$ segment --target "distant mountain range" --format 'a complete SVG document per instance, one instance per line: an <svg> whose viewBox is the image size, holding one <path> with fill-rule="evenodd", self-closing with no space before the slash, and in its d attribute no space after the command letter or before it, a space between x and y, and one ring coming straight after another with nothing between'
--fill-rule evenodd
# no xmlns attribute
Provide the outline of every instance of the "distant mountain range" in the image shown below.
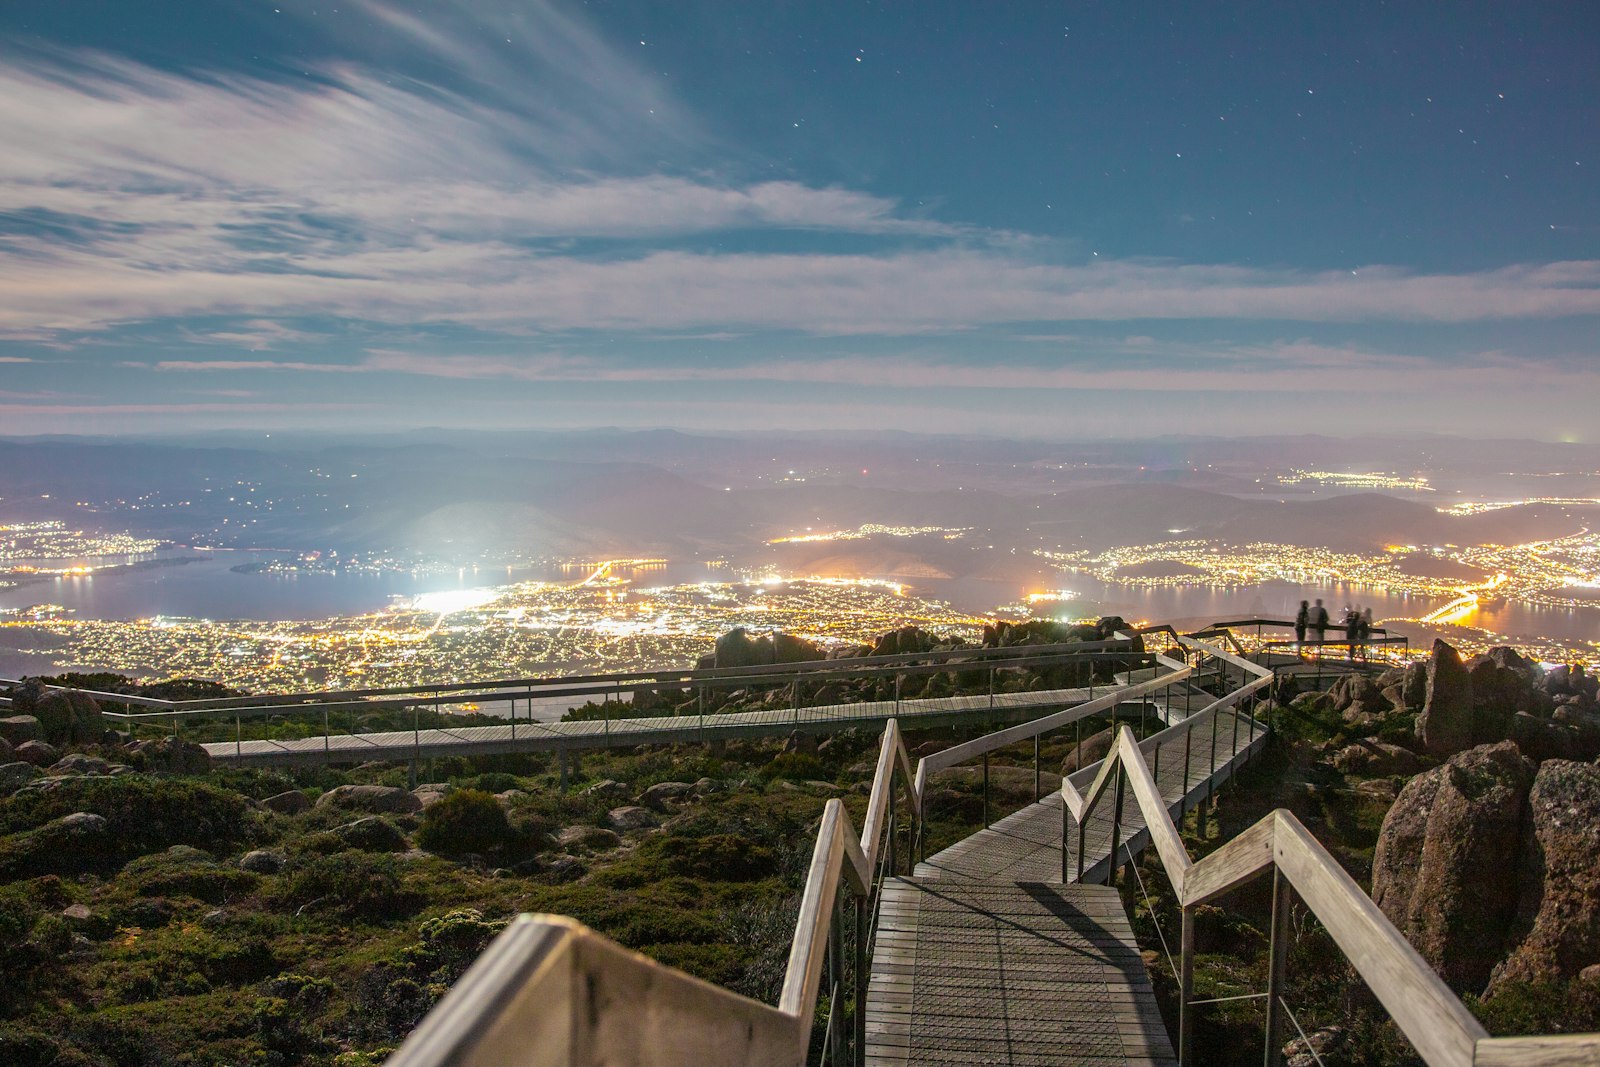
<svg viewBox="0 0 1600 1067"><path fill-rule="evenodd" d="M1437 511L1432 493L1413 499L1363 491L1288 498L1258 464L1264 454L1282 471L1286 452L1335 447L1364 454L1372 443L1285 438L1280 449L1220 441L1100 442L1081 445L938 438L821 439L705 437L663 432L469 436L453 442L425 432L379 442L267 448L75 439L0 442L0 518L77 516L82 521L181 541L299 549L386 550L472 558L515 552L555 556L612 553L748 555L757 551L801 564L840 566L867 551L902 573L961 574L978 565L973 546L1095 548L1181 539L1280 542L1360 551L1392 544L1510 543L1573 532L1585 523L1581 513L1539 504L1456 518ZM774 537L851 528L867 525L969 528L963 541L920 538L765 547ZM1550 462L1560 446L1524 446L1535 463ZM1405 448L1442 450L1437 442L1410 441ZM1567 460L1592 460L1591 450L1564 454Z"/></svg>

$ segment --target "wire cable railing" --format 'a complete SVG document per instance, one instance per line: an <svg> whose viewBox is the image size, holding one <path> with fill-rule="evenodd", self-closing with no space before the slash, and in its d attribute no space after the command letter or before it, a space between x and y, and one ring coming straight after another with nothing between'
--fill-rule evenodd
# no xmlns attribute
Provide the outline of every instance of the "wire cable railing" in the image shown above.
<svg viewBox="0 0 1600 1067"><path fill-rule="evenodd" d="M1492 1038L1330 854L1290 811L1279 808L1198 862L1191 860L1145 757L1144 746L1124 725L1091 782L1062 781L1063 804L1080 826L1103 800L1115 796L1119 812L1124 783L1136 802L1150 838L1183 909L1177 976L1179 980L1179 1060L1186 1067L1195 1062L1193 1034L1195 1008L1234 999L1266 999L1265 1061L1269 1066L1282 1063L1283 1021L1292 1016L1285 997L1290 904L1294 893L1319 921L1424 1061L1436 1067L1485 1067L1514 1064L1571 1067L1600 1063L1600 1034L1558 1035ZM1194 999L1195 908L1270 871L1274 879L1268 991L1237 998ZM1251 684L1270 683L1270 671L1249 665L1266 676Z"/></svg>

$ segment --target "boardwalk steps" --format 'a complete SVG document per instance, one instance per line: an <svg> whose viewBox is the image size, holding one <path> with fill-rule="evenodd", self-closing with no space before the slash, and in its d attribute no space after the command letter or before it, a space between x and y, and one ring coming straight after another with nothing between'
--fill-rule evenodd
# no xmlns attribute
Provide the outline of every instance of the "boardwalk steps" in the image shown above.
<svg viewBox="0 0 1600 1067"><path fill-rule="evenodd" d="M920 1064L1176 1064L1174 1054L1116 889L1079 882L1078 853L1082 850L1084 878L1103 881L1110 864L1113 806L1101 805L1084 824L1081 846L1059 791L918 863L913 876L886 883L881 899L868 996L865 1062L872 1067L908 1067ZM1182 729L1182 719L1153 738L1151 756L1163 800L1178 814L1205 800L1266 742L1265 728L1244 713L1227 710L1213 714L1204 728ZM1150 842L1139 807L1129 803L1121 815L1118 860L1134 857ZM1092 781L1098 763L1073 777Z"/></svg>

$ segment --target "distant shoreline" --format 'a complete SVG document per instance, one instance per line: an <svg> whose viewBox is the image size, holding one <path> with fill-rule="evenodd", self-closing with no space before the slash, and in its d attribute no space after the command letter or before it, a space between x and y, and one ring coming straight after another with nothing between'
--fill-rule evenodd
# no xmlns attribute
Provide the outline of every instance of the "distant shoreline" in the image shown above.
<svg viewBox="0 0 1600 1067"><path fill-rule="evenodd" d="M140 561L133 563L94 568L92 575L116 575L205 561L207 557L199 556L183 556ZM7 588L20 588L56 580L68 575L56 574L29 576L20 576L7 574L0 576L12 584Z"/></svg>

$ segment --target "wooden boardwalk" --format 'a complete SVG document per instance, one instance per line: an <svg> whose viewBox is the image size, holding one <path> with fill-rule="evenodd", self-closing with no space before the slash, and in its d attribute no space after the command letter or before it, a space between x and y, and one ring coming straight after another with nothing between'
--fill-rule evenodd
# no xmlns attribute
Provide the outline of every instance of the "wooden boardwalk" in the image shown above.
<svg viewBox="0 0 1600 1067"><path fill-rule="evenodd" d="M1111 690L1103 686L1026 692L858 702L821 706L689 715L565 722L509 721L503 725L320 735L296 739L213 742L204 746L214 760L248 766L392 760L521 752L573 750L669 743L694 743L738 737L770 736L792 732L831 732L854 727L878 727L896 717L905 729L962 722L1020 722L1086 701Z"/></svg>
<svg viewBox="0 0 1600 1067"><path fill-rule="evenodd" d="M1061 795L1055 792L918 864L914 876L886 884L879 913L867 1004L867 1063L876 1067L947 1064L1042 1065L1175 1064L1175 1058L1117 890L1078 882L1078 828L1069 819L1064 827ZM1194 729L1168 728L1147 756L1164 797L1178 814L1203 801L1265 743L1266 731L1247 715L1224 710ZM1110 862L1113 805L1108 799L1083 826L1084 882L1103 881ZM1135 855L1149 843L1142 816L1131 798L1124 806L1117 855ZM1077 773L1091 780L1099 764Z"/></svg>
<svg viewBox="0 0 1600 1067"><path fill-rule="evenodd" d="M988 881L1062 881L1064 843L1069 880L1076 880L1078 843L1075 825L1070 827L1063 843L1063 803L1057 791L919 863L914 874L919 878ZM1159 756L1148 757L1164 797L1176 808L1181 800L1185 812L1207 797L1265 742L1265 730L1247 715L1224 711L1214 717L1215 730L1205 725L1191 734L1179 731L1159 746ZM1097 808L1084 828L1084 880L1101 881L1108 861L1113 811L1109 801ZM1138 851L1146 844L1143 817L1131 800L1124 807L1120 841ZM1090 779L1098 764L1079 773Z"/></svg>
<svg viewBox="0 0 1600 1067"><path fill-rule="evenodd" d="M1038 1065L1176 1064L1150 982L1116 890L1106 887L1034 883L958 884L898 878L886 887L877 934L866 1022L869 1067L993 1064Z"/></svg>

